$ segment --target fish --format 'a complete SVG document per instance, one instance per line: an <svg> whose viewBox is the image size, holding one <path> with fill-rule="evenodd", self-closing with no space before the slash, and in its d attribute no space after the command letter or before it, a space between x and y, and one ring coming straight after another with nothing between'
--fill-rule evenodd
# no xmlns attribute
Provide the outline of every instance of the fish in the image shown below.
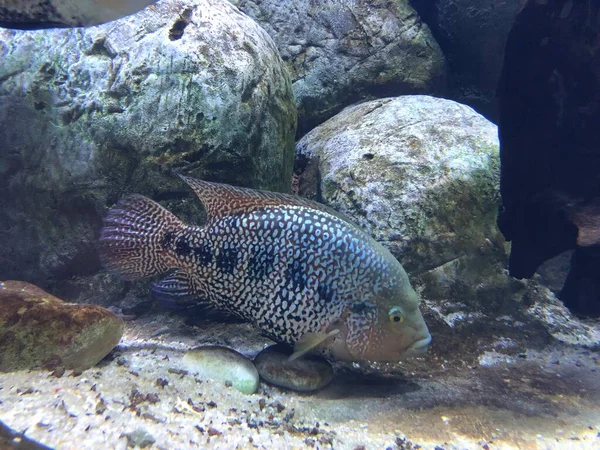
<svg viewBox="0 0 600 450"><path fill-rule="evenodd" d="M307 353L315 353L339 361L399 361L405 357L424 355L431 341L431 336L419 307L420 300L400 262L382 245L340 213L325 205L297 196L210 182L179 175L190 187L204 206L208 217L202 226L188 225L152 199L136 194L125 197L110 209L105 218L98 245L101 260L107 270L129 280L163 275L163 279L152 284L152 291L157 297L186 303L203 302L251 323L265 335L295 348L290 360L296 359Z"/></svg>
<svg viewBox="0 0 600 450"><path fill-rule="evenodd" d="M135 13L158 1L156 0L0 0L0 27L5 28L28 30L54 28L83 27L97 25L112 21Z"/></svg>

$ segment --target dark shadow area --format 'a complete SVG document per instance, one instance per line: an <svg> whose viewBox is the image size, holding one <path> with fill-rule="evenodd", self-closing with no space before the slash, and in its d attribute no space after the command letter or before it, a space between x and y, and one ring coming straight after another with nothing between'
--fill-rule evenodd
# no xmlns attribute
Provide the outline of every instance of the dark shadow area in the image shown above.
<svg viewBox="0 0 600 450"><path fill-rule="evenodd" d="M543 262L567 250L575 249L569 274L559 297L573 313L588 316L600 315L600 167L600 49L600 30L597 19L600 9L600 1L576 2L549 0L542 2L530 1L519 14L509 34L503 68L497 92L499 111L499 133L501 148L501 184L502 204L498 220L499 227L507 240L511 241L510 274L517 278L531 278Z"/></svg>
<svg viewBox="0 0 600 450"><path fill-rule="evenodd" d="M369 374L369 375L349 371L340 372L342 373L337 372L332 383L317 394L319 398L333 400L337 399L360 398L388 398L394 396L403 395L417 391L421 388L419 384L400 376L394 377L386 377Z"/></svg>

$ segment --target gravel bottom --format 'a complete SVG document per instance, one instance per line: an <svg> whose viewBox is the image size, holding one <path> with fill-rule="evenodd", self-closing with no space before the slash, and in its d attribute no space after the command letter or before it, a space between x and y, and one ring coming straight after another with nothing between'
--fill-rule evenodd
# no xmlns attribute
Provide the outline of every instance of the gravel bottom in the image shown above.
<svg viewBox="0 0 600 450"><path fill-rule="evenodd" d="M284 390L262 383L257 394L245 395L221 383L197 379L181 370L179 363L184 351L199 342L227 344L248 355L257 354L269 341L259 337L248 327L238 324L206 326L199 337L177 323L159 322L129 322L123 342L99 365L82 373L51 374L39 371L0 374L0 420L13 429L55 449L124 449L137 446L154 449L192 448L287 449L321 448L350 449L600 449L600 354L571 347L552 348L511 358L501 355L489 355L474 367L412 372L408 375L379 377L341 369L328 387L311 395Z"/></svg>

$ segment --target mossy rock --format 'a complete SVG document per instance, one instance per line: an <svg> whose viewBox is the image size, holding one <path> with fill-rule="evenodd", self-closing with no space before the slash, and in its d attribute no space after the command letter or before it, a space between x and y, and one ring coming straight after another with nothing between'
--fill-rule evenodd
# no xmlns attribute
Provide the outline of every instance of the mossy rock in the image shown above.
<svg viewBox="0 0 600 450"><path fill-rule="evenodd" d="M51 289L67 279L94 275L101 268L95 247L103 215L122 195L141 193L161 202L184 220L199 220L200 203L174 173L179 172L214 181L278 191L290 191L297 115L290 78L271 38L255 22L224 0L164 0L136 15L96 27L77 29L28 31L0 30L0 141L3 149L0 153L0 241L3 247L0 257L0 279L23 279ZM175 24L186 24L181 35L170 34Z"/></svg>
<svg viewBox="0 0 600 450"><path fill-rule="evenodd" d="M93 305L68 304L31 284L18 281L0 282L0 365L0 371L12 371L39 368L53 369L57 367L78 370L83 370L95 365L111 351L119 342L123 333L124 325L121 319L107 309Z"/></svg>
<svg viewBox="0 0 600 450"><path fill-rule="evenodd" d="M499 147L496 126L468 107L452 101L426 96L403 96L372 101L349 107L305 136L297 145L297 163L318 160L318 176L311 175L307 184L300 182L301 192L318 192L321 200L346 214L380 241L384 242L410 273L419 274L443 265L459 257L471 254L489 242L500 245L495 221L499 202Z"/></svg>

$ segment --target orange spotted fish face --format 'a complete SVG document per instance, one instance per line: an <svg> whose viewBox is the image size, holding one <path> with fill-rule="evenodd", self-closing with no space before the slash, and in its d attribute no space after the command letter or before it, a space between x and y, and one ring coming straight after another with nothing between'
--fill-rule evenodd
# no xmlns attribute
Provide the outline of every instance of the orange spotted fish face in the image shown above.
<svg viewBox="0 0 600 450"><path fill-rule="evenodd" d="M421 356L425 354L431 341L430 333L419 308L419 297L409 283L407 274L397 261L382 247L380 253L386 253L385 260L391 267L391 271L384 274L384 279L379 281L385 286L373 297L365 293L366 300L361 300L351 303L338 323L332 324L330 328L338 328L341 332L333 339L325 352L338 360L351 361L397 361L410 356Z"/></svg>

